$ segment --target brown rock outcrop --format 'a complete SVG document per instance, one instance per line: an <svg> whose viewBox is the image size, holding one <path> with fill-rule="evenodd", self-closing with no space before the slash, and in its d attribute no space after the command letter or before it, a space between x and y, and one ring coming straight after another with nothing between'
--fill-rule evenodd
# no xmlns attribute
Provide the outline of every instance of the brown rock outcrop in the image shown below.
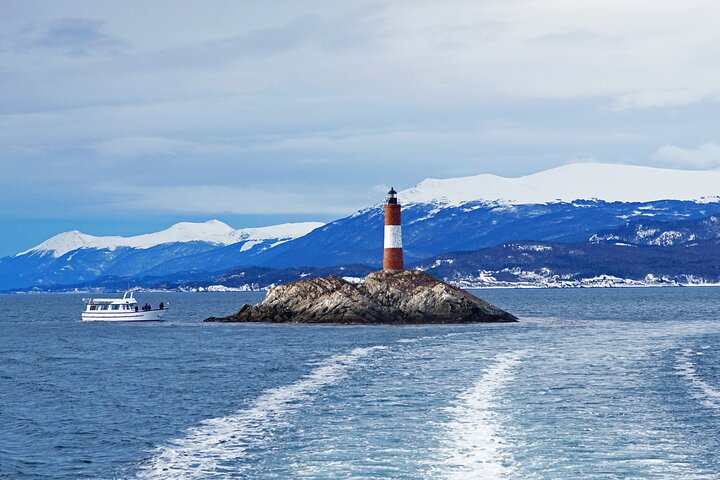
<svg viewBox="0 0 720 480"><path fill-rule="evenodd" d="M255 306L245 305L234 315L220 318L214 317L207 318L205 322L247 322L302 323L369 324L443 324L489 322L516 322L516 317L463 290L456 288L421 271L406 270L397 272L381 271L370 273L361 284L353 284L335 276L310 279L277 286L271 289L263 302Z"/></svg>

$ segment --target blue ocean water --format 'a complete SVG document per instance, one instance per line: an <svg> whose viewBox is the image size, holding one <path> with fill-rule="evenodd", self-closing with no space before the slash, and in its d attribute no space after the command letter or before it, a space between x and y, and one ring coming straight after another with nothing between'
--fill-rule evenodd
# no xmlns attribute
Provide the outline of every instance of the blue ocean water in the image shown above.
<svg viewBox="0 0 720 480"><path fill-rule="evenodd" d="M261 293L157 293L141 295L140 302L170 301L172 314L169 322L140 324L80 323L81 295L0 295L0 478L81 478L434 479L720 478L720 288L667 288L661 289L488 290L475 293L521 317L518 324L414 327L368 327L202 324L204 316L231 314L241 303L260 301Z"/></svg>

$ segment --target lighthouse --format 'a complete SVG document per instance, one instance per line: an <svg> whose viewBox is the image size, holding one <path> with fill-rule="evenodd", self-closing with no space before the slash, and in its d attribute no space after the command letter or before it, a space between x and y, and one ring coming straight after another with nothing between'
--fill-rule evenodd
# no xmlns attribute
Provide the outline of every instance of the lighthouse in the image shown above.
<svg viewBox="0 0 720 480"><path fill-rule="evenodd" d="M403 270L402 236L401 231L401 207L398 203L397 198L397 193L392 187L387 195L387 198L384 207L385 214L384 243L383 270L390 271L398 271Z"/></svg>

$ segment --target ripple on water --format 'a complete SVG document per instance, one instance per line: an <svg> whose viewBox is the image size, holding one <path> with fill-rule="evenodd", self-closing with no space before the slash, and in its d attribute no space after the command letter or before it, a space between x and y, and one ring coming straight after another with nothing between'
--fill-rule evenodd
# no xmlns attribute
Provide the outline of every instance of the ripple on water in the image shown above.
<svg viewBox="0 0 720 480"><path fill-rule="evenodd" d="M686 348L677 355L676 364L676 370L690 383L692 395L703 405L717 412L720 412L720 389L704 380L697 372L696 366L693 362L693 357L703 356L703 352L694 352Z"/></svg>
<svg viewBox="0 0 720 480"><path fill-rule="evenodd" d="M343 379L354 364L384 347L355 348L347 354L335 355L323 362L307 376L297 382L268 390L256 399L253 406L232 415L203 421L200 426L189 429L184 437L171 441L157 449L152 458L143 466L138 474L138 478L200 478L223 477L228 473L241 474L250 467L250 463L237 463L249 452L267 441L275 427L290 420L286 417L312 398L317 391Z"/></svg>

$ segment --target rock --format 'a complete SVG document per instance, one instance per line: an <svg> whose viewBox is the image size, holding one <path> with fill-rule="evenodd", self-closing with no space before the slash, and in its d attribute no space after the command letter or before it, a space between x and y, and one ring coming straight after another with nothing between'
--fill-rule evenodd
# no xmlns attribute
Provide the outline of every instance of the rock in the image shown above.
<svg viewBox="0 0 720 480"><path fill-rule="evenodd" d="M397 272L381 271L370 273L361 284L353 284L335 276L304 280L274 287L268 293L264 301L256 306L245 305L235 314L224 318L209 317L205 322L247 322L302 323L369 324L443 324L489 322L516 322L516 317L480 299L469 293L438 280L423 271L406 270Z"/></svg>

